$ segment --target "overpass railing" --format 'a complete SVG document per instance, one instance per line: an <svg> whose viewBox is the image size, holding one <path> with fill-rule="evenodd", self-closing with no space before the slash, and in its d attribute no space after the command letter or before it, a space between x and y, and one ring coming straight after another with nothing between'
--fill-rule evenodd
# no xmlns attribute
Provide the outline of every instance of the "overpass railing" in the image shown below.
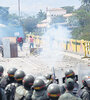
<svg viewBox="0 0 90 100"><path fill-rule="evenodd" d="M67 40L63 40L62 42L62 46L64 49L65 50L76 53L84 55L85 58L90 57L90 41L80 40L71 39ZM34 38L34 42L36 46L36 47L40 47L40 46L42 43L42 37L33 35L31 36ZM25 39L29 38L30 35L25 36L28 37Z"/></svg>
<svg viewBox="0 0 90 100"><path fill-rule="evenodd" d="M83 54L85 58L90 57L90 41L81 40L77 40L71 39L69 40L67 40L64 44L64 49L68 51L75 52L79 54Z"/></svg>

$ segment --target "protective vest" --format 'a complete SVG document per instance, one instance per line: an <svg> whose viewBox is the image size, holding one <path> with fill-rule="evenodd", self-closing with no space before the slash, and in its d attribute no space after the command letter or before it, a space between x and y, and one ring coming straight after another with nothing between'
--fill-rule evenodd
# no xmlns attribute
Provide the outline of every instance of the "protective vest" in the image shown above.
<svg viewBox="0 0 90 100"><path fill-rule="evenodd" d="M16 88L20 85L17 83L12 83L8 85L7 86L5 89L6 95L8 100L14 100L15 92Z"/></svg>
<svg viewBox="0 0 90 100"><path fill-rule="evenodd" d="M24 100L25 96L26 95L28 91L21 85L22 86L17 87L15 93L15 98L13 99L18 100Z"/></svg>
<svg viewBox="0 0 90 100"><path fill-rule="evenodd" d="M81 96L80 96L82 100L90 100L90 90L89 90L86 88L82 89L82 91Z"/></svg>
<svg viewBox="0 0 90 100"><path fill-rule="evenodd" d="M1 87L0 89L0 100L7 100L6 97L5 92Z"/></svg>
<svg viewBox="0 0 90 100"><path fill-rule="evenodd" d="M48 98L46 90L36 91L35 90L33 91L32 100L47 100Z"/></svg>

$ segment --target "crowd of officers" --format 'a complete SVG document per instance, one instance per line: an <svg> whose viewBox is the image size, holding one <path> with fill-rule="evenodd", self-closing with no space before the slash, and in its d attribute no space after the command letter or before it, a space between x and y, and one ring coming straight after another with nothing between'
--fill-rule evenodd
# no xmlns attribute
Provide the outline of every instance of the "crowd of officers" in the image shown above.
<svg viewBox="0 0 90 100"><path fill-rule="evenodd" d="M65 77L63 79L63 83L65 83L61 86L57 83L59 83L57 79L53 78L53 74L47 74L45 77L47 81L45 82L46 81L40 78L37 78L31 75L25 75L25 72L21 70L17 70L16 68L11 68L7 71L7 75L3 76L4 69L3 66L0 66L0 100L90 100L90 78L89 76L85 76L82 81L83 87L80 88L80 87L77 81L77 74L76 76L73 70L69 70L65 72Z"/></svg>

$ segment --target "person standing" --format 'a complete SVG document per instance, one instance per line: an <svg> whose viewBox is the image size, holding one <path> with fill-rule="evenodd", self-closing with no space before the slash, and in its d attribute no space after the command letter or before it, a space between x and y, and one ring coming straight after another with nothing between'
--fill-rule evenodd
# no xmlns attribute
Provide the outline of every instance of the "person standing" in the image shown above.
<svg viewBox="0 0 90 100"><path fill-rule="evenodd" d="M19 43L20 49L22 51L23 42L23 38L22 37L18 37L17 40L18 45Z"/></svg>
<svg viewBox="0 0 90 100"><path fill-rule="evenodd" d="M60 96L59 100L82 100L78 97L77 97L73 94L74 84L74 80L70 78L69 78L65 80L65 84L66 92Z"/></svg>
<svg viewBox="0 0 90 100"><path fill-rule="evenodd" d="M81 93L80 98L83 100L90 100L90 78L86 76L85 75L85 79L83 81L83 88L81 89Z"/></svg>
<svg viewBox="0 0 90 100"><path fill-rule="evenodd" d="M31 35L30 38L30 48L34 48L34 39Z"/></svg>

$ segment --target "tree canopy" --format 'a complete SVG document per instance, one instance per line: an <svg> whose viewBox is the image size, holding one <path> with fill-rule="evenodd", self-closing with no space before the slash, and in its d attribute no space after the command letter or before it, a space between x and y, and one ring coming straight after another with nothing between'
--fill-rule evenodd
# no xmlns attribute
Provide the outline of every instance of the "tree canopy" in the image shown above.
<svg viewBox="0 0 90 100"><path fill-rule="evenodd" d="M66 13L72 13L74 11L74 7L72 6L64 6L66 7L61 7L66 10Z"/></svg>
<svg viewBox="0 0 90 100"><path fill-rule="evenodd" d="M73 29L72 32L72 37L76 39L81 39L90 40L90 0L82 0L82 4L79 9L78 9L73 13L77 13L75 15L78 20L79 27L78 25L78 27Z"/></svg>

